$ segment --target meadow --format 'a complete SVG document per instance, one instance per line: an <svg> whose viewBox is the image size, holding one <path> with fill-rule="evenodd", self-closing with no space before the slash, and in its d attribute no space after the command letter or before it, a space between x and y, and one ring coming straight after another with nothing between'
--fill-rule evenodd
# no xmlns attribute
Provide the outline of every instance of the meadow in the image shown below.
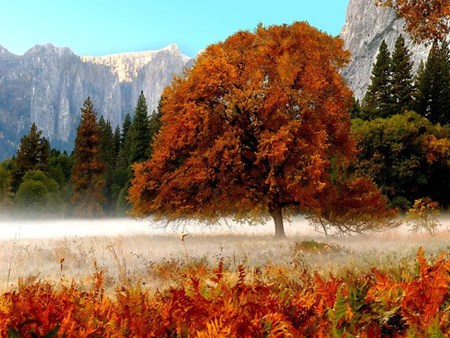
<svg viewBox="0 0 450 338"><path fill-rule="evenodd" d="M450 231L446 219L433 238L427 233L411 233L405 226L381 233L349 237L325 237L317 233L301 218L286 227L288 239L276 241L271 234L273 230L270 224L254 227L230 223L217 228L203 229L195 226L151 227L150 222L118 221L97 221L92 224L83 221L59 222L21 222L11 222L5 226L0 251L1 266L0 271L0 336L39 336L95 337L110 336L190 336L262 336L368 336L449 334ZM60 230L69 223L70 229ZM431 288L438 291L427 295ZM61 232L51 232L56 226Z"/></svg>

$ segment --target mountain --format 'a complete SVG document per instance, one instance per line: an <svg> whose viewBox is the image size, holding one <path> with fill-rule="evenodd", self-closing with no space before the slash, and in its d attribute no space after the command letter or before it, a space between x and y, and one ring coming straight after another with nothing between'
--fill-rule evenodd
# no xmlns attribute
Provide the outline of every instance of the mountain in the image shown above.
<svg viewBox="0 0 450 338"><path fill-rule="evenodd" d="M365 93L370 80L372 66L375 61L381 42L385 40L391 53L394 49L395 42L400 33L404 36L406 44L410 51L416 68L421 60L426 59L430 47L423 45L414 44L407 33L403 30L403 20L397 18L395 12L391 9L374 6L374 0L350 0L347 10L346 21L339 36L345 41L345 48L349 50L352 54L351 61L343 71L342 74L357 98L361 100Z"/></svg>
<svg viewBox="0 0 450 338"><path fill-rule="evenodd" d="M28 132L34 121L55 148L71 151L80 117L80 109L85 99L90 96L98 113L108 119L114 127L121 123L126 113L133 113L140 91L144 91L150 113L156 108L162 91L171 81L174 75L181 75L184 69L192 64L193 60L182 54L176 45L172 44L160 50L118 54L99 57L81 57L76 55L68 48L62 48L49 44L35 46L21 56L13 54L0 45L0 160L10 156L16 152L21 136Z"/></svg>

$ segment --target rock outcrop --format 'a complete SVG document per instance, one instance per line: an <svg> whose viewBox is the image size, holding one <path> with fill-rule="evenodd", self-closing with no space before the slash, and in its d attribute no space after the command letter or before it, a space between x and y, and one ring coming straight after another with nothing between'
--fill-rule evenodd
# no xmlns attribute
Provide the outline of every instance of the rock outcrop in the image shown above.
<svg viewBox="0 0 450 338"><path fill-rule="evenodd" d="M34 121L54 147L71 151L80 117L80 109L85 99L90 96L99 115L102 115L115 126L121 123L126 113L133 113L140 91L144 91L150 113L156 108L162 91L171 81L174 75L182 74L185 67L191 65L192 59L182 55L176 45L170 45L160 50L134 53L127 53L101 57L81 57L74 54L70 49L57 47L50 44L44 46L40 45L34 47L21 56L15 55L0 46L0 160L14 154L20 141L20 137L27 132Z"/></svg>
<svg viewBox="0 0 450 338"><path fill-rule="evenodd" d="M385 40L391 53L394 49L395 42L400 33L404 36L407 45L412 55L412 59L416 68L420 61L426 59L429 49L427 46L414 44L407 33L403 30L403 21L397 18L395 12L390 9L376 6L373 0L350 0L347 11L346 21L340 34L341 38L345 41L345 47L353 54L350 62L344 70L342 74L358 99L362 99L369 84L372 66L375 61L381 42Z"/></svg>

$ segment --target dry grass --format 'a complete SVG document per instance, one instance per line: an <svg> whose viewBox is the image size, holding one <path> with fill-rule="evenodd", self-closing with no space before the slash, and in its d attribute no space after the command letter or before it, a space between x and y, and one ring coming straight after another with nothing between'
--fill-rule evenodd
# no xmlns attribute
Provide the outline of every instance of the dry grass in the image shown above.
<svg viewBox="0 0 450 338"><path fill-rule="evenodd" d="M325 275L332 273L336 275L344 274L348 271L363 272L374 266L390 271L414 270L414 258L421 245L429 257L441 252L450 252L450 230L441 227L434 238L426 234L409 233L401 229L379 234L346 238L325 238L319 235L292 235L286 240L275 240L271 235L205 234L190 234L182 241L180 235L138 235L107 237L70 237L62 239L13 239L2 241L0 251L0 287L2 291L15 287L18 282L35 279L50 280L57 282L61 280L69 281L74 279L81 283L90 284L93 273L97 270L106 271L106 287L111 290L120 285L141 283L151 288L163 287L162 282L166 283L170 278L158 275L159 271L166 271L194 264L216 266L221 258L232 270L242 264L251 271L263 265L289 265L313 270ZM174 284L177 271L174 270Z"/></svg>

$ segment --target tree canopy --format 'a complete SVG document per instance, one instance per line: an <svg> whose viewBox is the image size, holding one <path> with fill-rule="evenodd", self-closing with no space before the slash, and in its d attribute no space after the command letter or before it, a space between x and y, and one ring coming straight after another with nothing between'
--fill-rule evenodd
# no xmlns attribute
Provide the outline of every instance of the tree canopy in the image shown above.
<svg viewBox="0 0 450 338"><path fill-rule="evenodd" d="M46 138L42 136L42 130L38 130L37 125L33 123L28 134L22 137L20 145L14 163L13 187L15 191L17 190L25 173L31 170L40 170L46 172L49 170L50 147Z"/></svg>
<svg viewBox="0 0 450 338"><path fill-rule="evenodd" d="M397 13L397 15L405 20L405 28L417 42L428 41L444 41L449 32L450 14L450 2L447 0L374 0L377 4L393 8Z"/></svg>
<svg viewBox="0 0 450 338"><path fill-rule="evenodd" d="M16 198L17 206L22 209L33 214L36 213L49 215L53 211L59 208L57 195L58 185L55 180L51 179L43 172L39 170L31 170L24 175L23 180L19 187L15 197Z"/></svg>
<svg viewBox="0 0 450 338"><path fill-rule="evenodd" d="M169 219L181 217L212 221L224 216L248 219L269 215L274 218L276 235L284 236L282 211L321 212L321 194L334 188L331 178L332 162L344 165L355 156L355 144L350 132L349 110L353 96L338 71L347 63L349 55L343 48L342 40L329 36L304 23L297 22L292 25L264 27L260 25L254 32L241 31L229 37L226 41L209 46L183 78L178 78L163 92L162 127L153 144L153 155L148 161L134 165L135 175L129 193L136 215L153 215Z"/></svg>
<svg viewBox="0 0 450 338"><path fill-rule="evenodd" d="M358 160L354 164L357 172L365 176L371 177L389 199L393 206L406 210L411 207L416 199L428 196L446 208L450 203L450 180L448 175L450 168L450 143L447 130L439 126L435 126L427 119L414 112L406 112L403 114L395 115L387 119L376 119L372 121L364 121L357 119L353 121L353 134L358 144L359 149Z"/></svg>

